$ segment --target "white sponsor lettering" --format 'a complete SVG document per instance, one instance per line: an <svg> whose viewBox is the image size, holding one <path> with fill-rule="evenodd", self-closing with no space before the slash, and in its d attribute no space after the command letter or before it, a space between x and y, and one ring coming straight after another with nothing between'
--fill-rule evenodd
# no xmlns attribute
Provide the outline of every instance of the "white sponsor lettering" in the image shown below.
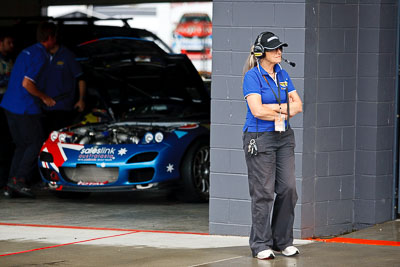
<svg viewBox="0 0 400 267"><path fill-rule="evenodd" d="M102 182L88 182L80 181L76 184L79 185L104 185L108 183L108 181Z"/></svg>
<svg viewBox="0 0 400 267"><path fill-rule="evenodd" d="M100 148L94 147L90 148L85 148L80 151L81 154L106 154L111 155L109 154L114 154L115 150L115 148L110 148L102 147Z"/></svg>

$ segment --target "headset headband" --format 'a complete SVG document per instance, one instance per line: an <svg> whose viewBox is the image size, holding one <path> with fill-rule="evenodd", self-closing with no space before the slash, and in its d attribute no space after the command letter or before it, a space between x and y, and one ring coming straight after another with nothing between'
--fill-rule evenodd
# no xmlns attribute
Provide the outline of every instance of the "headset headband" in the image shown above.
<svg viewBox="0 0 400 267"><path fill-rule="evenodd" d="M257 39L257 43L254 45L253 49L253 53L256 58L262 58L264 54L265 49L264 48L262 44L261 45L261 40L265 32L261 32L263 33L260 33Z"/></svg>
<svg viewBox="0 0 400 267"><path fill-rule="evenodd" d="M259 34L257 42L258 45L261 45L261 39L264 33L264 32L260 34Z"/></svg>

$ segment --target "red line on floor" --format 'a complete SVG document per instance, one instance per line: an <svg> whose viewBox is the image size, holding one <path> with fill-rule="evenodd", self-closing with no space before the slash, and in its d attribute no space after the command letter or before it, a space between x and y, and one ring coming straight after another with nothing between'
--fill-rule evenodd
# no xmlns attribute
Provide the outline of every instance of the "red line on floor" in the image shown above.
<svg viewBox="0 0 400 267"><path fill-rule="evenodd" d="M130 229L108 228L88 227L74 226L52 225L29 224L7 223L1 223L0 221L0 227L1 225L8 226L15 226L34 227L51 228L72 229L76 229L95 230L116 231L126 231L131 232L133 231L138 232L157 233L178 234L202 235L209 235L209 233L188 232L176 231L172 231L150 230L146 230Z"/></svg>
<svg viewBox="0 0 400 267"><path fill-rule="evenodd" d="M81 243L88 242L96 240L104 239L109 238L116 237L137 233L136 231L132 231L134 232L130 232L116 235L107 236L85 240L68 243L50 246L39 248L28 250L10 253L0 255L0 257L5 256L7 256L19 254L31 252L41 250L53 248L70 245Z"/></svg>
<svg viewBox="0 0 400 267"><path fill-rule="evenodd" d="M315 239L311 238L307 240L326 242L327 243L342 243L357 244L370 245L389 246L400 246L400 242L398 241L375 240L366 239L350 238L349 238L338 237L334 238L328 239L323 239L317 238Z"/></svg>

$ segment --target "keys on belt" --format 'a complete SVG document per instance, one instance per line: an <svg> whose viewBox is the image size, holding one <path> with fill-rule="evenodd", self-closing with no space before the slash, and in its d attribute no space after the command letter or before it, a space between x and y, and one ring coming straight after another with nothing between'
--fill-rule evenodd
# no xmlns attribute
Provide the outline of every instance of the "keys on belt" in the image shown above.
<svg viewBox="0 0 400 267"><path fill-rule="evenodd" d="M253 156L254 154L254 156L257 155L258 151L256 141L255 139L251 139L248 146L248 153Z"/></svg>

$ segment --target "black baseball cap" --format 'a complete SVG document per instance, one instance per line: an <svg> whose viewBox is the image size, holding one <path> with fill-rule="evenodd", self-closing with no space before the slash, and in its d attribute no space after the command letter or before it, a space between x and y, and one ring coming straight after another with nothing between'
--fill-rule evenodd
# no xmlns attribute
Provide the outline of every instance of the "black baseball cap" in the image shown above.
<svg viewBox="0 0 400 267"><path fill-rule="evenodd" d="M271 32L262 32L257 38L255 42L255 45L260 44L264 47L264 51L271 51L276 49L280 47L286 47L289 45L286 43L284 43L280 41L278 36L277 36Z"/></svg>

